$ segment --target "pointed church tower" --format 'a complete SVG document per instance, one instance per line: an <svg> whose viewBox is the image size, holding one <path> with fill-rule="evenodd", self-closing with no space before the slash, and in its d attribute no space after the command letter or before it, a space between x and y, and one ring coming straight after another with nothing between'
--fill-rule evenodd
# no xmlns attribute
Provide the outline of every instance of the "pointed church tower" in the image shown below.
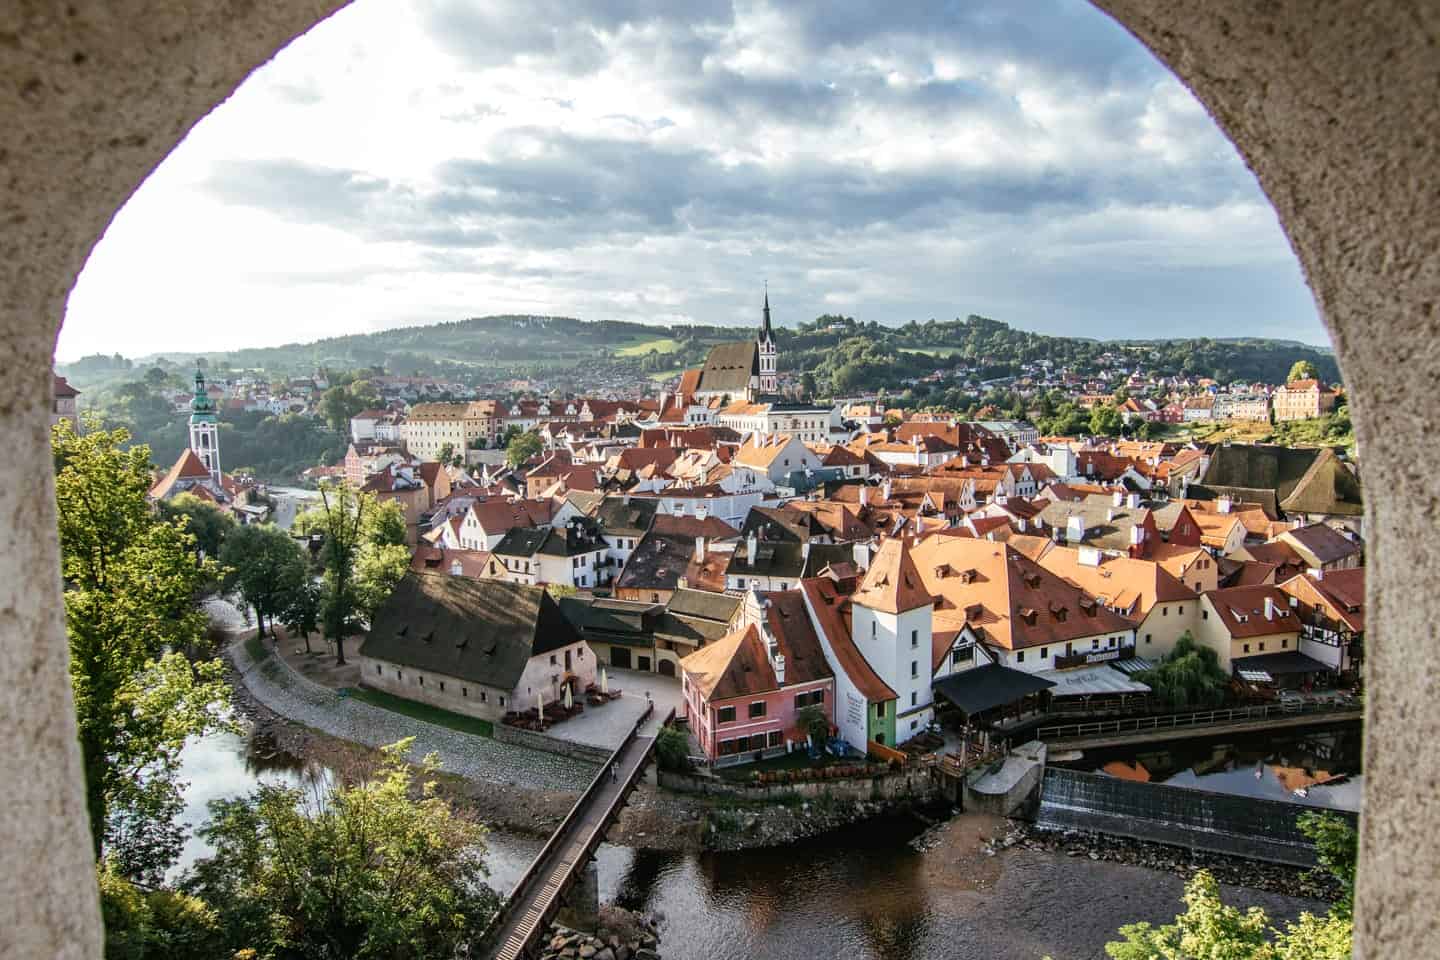
<svg viewBox="0 0 1440 960"><path fill-rule="evenodd" d="M195 376L195 387L191 407L192 411L189 422L190 434L190 447L208 471L215 491L223 490L218 441L218 419L214 402L209 398L203 373L197 369Z"/></svg>
<svg viewBox="0 0 1440 960"><path fill-rule="evenodd" d="M772 394L778 391L777 372L777 349L771 323L771 318L767 287L764 300L762 324L757 336L759 367L759 392L763 394Z"/></svg>

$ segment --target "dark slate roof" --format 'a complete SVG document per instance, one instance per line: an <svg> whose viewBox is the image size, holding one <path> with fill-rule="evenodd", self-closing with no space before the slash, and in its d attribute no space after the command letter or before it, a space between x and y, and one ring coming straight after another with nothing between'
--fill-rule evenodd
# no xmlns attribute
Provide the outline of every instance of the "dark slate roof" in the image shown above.
<svg viewBox="0 0 1440 960"><path fill-rule="evenodd" d="M540 548L538 552L551 556L570 557L605 549L606 545L600 535L598 524L588 518L571 518L563 529L552 529Z"/></svg>
<svg viewBox="0 0 1440 960"><path fill-rule="evenodd" d="M1363 503L1360 479L1330 448L1323 448L1310 467L1279 505L1286 512L1337 515L1363 515Z"/></svg>
<svg viewBox="0 0 1440 960"><path fill-rule="evenodd" d="M698 391L742 395L748 390L752 376L759 373L758 344L753 341L718 344L712 348L702 369Z"/></svg>
<svg viewBox="0 0 1440 960"><path fill-rule="evenodd" d="M728 630L728 623L694 617L678 615L668 612L660 618L654 632L656 637L680 643L700 646L726 636Z"/></svg>
<svg viewBox="0 0 1440 960"><path fill-rule="evenodd" d="M360 654L417 670L429 671L509 691L515 687L529 658L582 640L579 634L543 588L492 579L476 580L439 574L411 572L403 578L375 616L371 631L361 645Z"/></svg>
<svg viewBox="0 0 1440 960"><path fill-rule="evenodd" d="M1006 705L1020 700L1025 695L1055 686L1053 682L1042 679L1032 674L992 663L949 676L935 683L934 690L969 716L997 706Z"/></svg>
<svg viewBox="0 0 1440 960"><path fill-rule="evenodd" d="M653 635L664 614L664 605L639 602L577 597L565 597L560 600L560 607L566 618L587 640L653 647Z"/></svg>
<svg viewBox="0 0 1440 960"><path fill-rule="evenodd" d="M513 528L508 531L497 544L492 553L497 555L529 557L537 553L549 538L552 528L545 526L539 527Z"/></svg>
<svg viewBox="0 0 1440 960"><path fill-rule="evenodd" d="M1211 455L1210 463L1201 481L1204 486L1275 491L1277 498L1282 500L1288 497L1311 466L1320 452L1315 449L1304 449L1258 444L1230 444L1217 447Z"/></svg>
<svg viewBox="0 0 1440 960"><path fill-rule="evenodd" d="M1300 673L1317 673L1328 672L1330 667L1297 651L1289 651L1236 658L1232 659L1232 670L1236 672L1243 670L1261 670L1273 676Z"/></svg>
<svg viewBox="0 0 1440 960"><path fill-rule="evenodd" d="M615 582L615 588L673 589L685 575L695 554L696 538L680 534L666 534L653 529L644 535L626 561L623 570Z"/></svg>
<svg viewBox="0 0 1440 960"><path fill-rule="evenodd" d="M753 532L767 540L802 542L810 539L813 533L812 527L817 526L812 514L782 507L770 507L752 506L747 514L741 530L741 536L747 536Z"/></svg>
<svg viewBox="0 0 1440 960"><path fill-rule="evenodd" d="M732 557L726 571L727 576L757 576L795 578L814 576L828 564L853 560L853 550L850 544L810 544L808 560L803 553L803 545L795 542L772 542L758 541L757 546L757 557L752 560L748 555L748 540L741 540Z"/></svg>
<svg viewBox="0 0 1440 960"><path fill-rule="evenodd" d="M627 503L623 497L606 497L595 516L606 534L614 535L640 537L649 529L659 504L659 500L636 499Z"/></svg>
<svg viewBox="0 0 1440 960"><path fill-rule="evenodd" d="M741 598L725 594L690 589L676 590L671 596L666 606L669 613L680 616L710 620L722 623L728 623L741 603Z"/></svg>

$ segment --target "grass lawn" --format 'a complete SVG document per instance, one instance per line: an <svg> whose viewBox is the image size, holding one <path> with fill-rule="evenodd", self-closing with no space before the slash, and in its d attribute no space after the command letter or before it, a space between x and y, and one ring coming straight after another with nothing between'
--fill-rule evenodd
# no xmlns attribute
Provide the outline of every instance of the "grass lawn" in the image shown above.
<svg viewBox="0 0 1440 960"><path fill-rule="evenodd" d="M962 352L963 348L951 346L917 346L905 345L898 348L902 351L924 354L933 357L949 357Z"/></svg>
<svg viewBox="0 0 1440 960"><path fill-rule="evenodd" d="M244 641L244 645L247 652L252 661L257 663L265 659L271 652L269 648L260 638L257 634L249 637Z"/></svg>
<svg viewBox="0 0 1440 960"><path fill-rule="evenodd" d="M351 687L347 689L349 697L393 712L469 734L493 738L493 725L490 721L462 715L367 688Z"/></svg>
<svg viewBox="0 0 1440 960"><path fill-rule="evenodd" d="M653 351L662 354L674 353L682 348L680 342L672 338L657 338L638 342L616 350L616 356L623 357L643 356Z"/></svg>
<svg viewBox="0 0 1440 960"><path fill-rule="evenodd" d="M679 376L683 372L684 368L675 368L675 369L652 374L648 377L649 381L660 383Z"/></svg>

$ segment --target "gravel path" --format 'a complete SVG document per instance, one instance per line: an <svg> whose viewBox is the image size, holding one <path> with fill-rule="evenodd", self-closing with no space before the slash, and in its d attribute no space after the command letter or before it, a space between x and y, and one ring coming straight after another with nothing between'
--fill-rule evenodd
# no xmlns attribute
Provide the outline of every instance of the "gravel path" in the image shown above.
<svg viewBox="0 0 1440 960"><path fill-rule="evenodd" d="M583 791L597 768L579 761L441 727L340 695L298 674L280 658L271 654L256 664L240 639L230 645L228 654L251 694L265 707L286 718L338 738L377 748L413 736L411 756L417 759L433 751L440 756L443 770L479 782L510 785L535 790Z"/></svg>

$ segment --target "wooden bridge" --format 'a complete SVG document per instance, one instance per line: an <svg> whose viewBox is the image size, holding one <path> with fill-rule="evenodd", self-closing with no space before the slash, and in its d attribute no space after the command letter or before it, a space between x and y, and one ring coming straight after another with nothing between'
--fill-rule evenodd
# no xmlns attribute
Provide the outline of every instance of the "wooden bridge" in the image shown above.
<svg viewBox="0 0 1440 960"><path fill-rule="evenodd" d="M561 909L574 882L588 864L641 776L653 753L655 738L639 734L654 711L651 703L584 792L519 881L486 932L479 956L515 960L538 955L539 944L555 915ZM619 775L612 781L612 766Z"/></svg>

